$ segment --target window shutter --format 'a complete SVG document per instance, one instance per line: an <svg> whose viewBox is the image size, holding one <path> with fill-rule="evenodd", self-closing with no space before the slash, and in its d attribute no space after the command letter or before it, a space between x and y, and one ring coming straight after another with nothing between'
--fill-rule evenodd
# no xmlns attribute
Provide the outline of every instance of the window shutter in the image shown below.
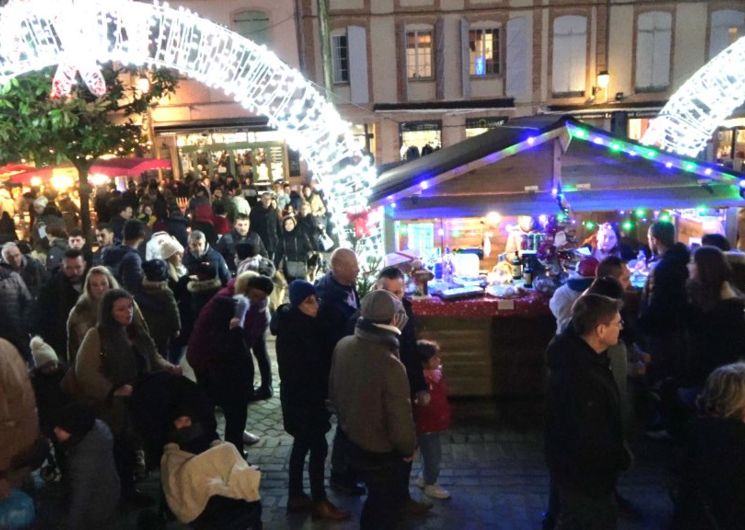
<svg viewBox="0 0 745 530"><path fill-rule="evenodd" d="M669 83L671 42L672 16L670 13L655 13L654 50L653 48L654 56L652 78L652 84L656 87L667 87Z"/></svg>
<svg viewBox="0 0 745 530"><path fill-rule="evenodd" d="M435 62L434 69L436 92L436 99L441 100L445 97L444 50L445 39L444 30L444 18L440 17L435 24L434 38L435 42L434 56Z"/></svg>
<svg viewBox="0 0 745 530"><path fill-rule="evenodd" d="M368 65L367 56L366 31L365 27L353 26L347 28L349 64L349 74L351 94L351 102L357 104L365 104L369 102Z"/></svg>
<svg viewBox="0 0 745 530"><path fill-rule="evenodd" d="M652 85L653 69L654 35L653 33L654 25L648 14L641 14L637 21L637 36L635 84L637 88L645 88Z"/></svg>
<svg viewBox="0 0 745 530"><path fill-rule="evenodd" d="M586 26L586 21L585 17L576 17L572 24L571 47L571 66L570 91L575 92L584 92L586 84L586 59L587 49Z"/></svg>
<svg viewBox="0 0 745 530"><path fill-rule="evenodd" d="M506 86L506 95L514 97L526 96L530 94L529 84L529 62L532 52L528 29L528 17L516 17L508 20L506 31L506 62L505 66Z"/></svg>
<svg viewBox="0 0 745 530"><path fill-rule="evenodd" d="M408 88L407 65L407 34L405 24L400 23L396 25L399 42L398 47L398 93L400 101L408 101Z"/></svg>
<svg viewBox="0 0 745 530"><path fill-rule="evenodd" d="M465 98L469 98L471 94L470 79L469 70L470 66L469 41L469 24L467 19L461 17L460 22L461 54L461 75L462 97Z"/></svg>

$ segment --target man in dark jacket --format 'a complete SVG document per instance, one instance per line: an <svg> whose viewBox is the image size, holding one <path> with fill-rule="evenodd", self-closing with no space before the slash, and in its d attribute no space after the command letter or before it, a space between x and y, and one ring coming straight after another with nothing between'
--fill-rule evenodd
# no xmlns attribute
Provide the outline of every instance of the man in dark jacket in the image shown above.
<svg viewBox="0 0 745 530"><path fill-rule="evenodd" d="M362 511L360 526L362 530L395 528L400 521L407 498L409 463L416 447L416 436L405 369L398 356L398 337L407 320L401 301L384 289L369 292L362 301L361 317L356 326L354 336L345 337L336 345L329 381L329 398L337 413L340 428L347 437L353 468L361 473L368 488L368 496Z"/></svg>
<svg viewBox="0 0 745 530"><path fill-rule="evenodd" d="M24 255L16 244L17 243L9 242L2 246L2 256L3 264L10 270L19 274L24 282L34 300L38 297L41 286L45 283L48 278L47 272L42 264L37 260L29 256Z"/></svg>
<svg viewBox="0 0 745 530"><path fill-rule="evenodd" d="M355 287L359 269L357 257L351 249L336 249L330 259L331 270L316 283L317 292L321 300L317 320L321 326L322 340L322 360L326 372L330 371L331 358L335 347L339 340L348 334L347 324L351 317L359 308L359 300ZM337 429L332 452L332 465L330 486L338 491L356 495L364 494L364 489L359 487L350 464L349 453L345 451L346 441L342 432Z"/></svg>
<svg viewBox="0 0 745 530"><path fill-rule="evenodd" d="M267 256L272 260L278 240L278 235L280 230L279 217L275 208L271 205L272 199L272 195L269 191L262 194L260 202L256 207L251 210L250 219L252 230L260 236L268 252Z"/></svg>
<svg viewBox="0 0 745 530"><path fill-rule="evenodd" d="M60 359L67 364L67 335L66 324L70 311L77 301L82 292L87 265L80 250L70 249L65 252L62 262L62 265L42 287L37 302L36 307L35 330L54 349Z"/></svg>
<svg viewBox="0 0 745 530"><path fill-rule="evenodd" d="M648 372L650 382L655 383L669 376L681 375L684 368L684 356L686 349L686 310L687 304L686 283L688 276L689 251L682 243L675 243L675 228L670 222L655 222L650 228L648 235L650 248L660 258L648 278L642 296L640 307L639 326L646 336L648 350L652 357Z"/></svg>
<svg viewBox="0 0 745 530"><path fill-rule="evenodd" d="M545 454L552 482L558 494L559 510L557 525L561 528L582 528L597 530L616 528L616 508L613 494L618 474L629 467L631 457L624 444L619 393L609 366L606 350L617 343L622 325L620 313L620 302L600 295L590 294L581 297L574 303L571 328L553 339L546 352L550 371L548 392L546 398Z"/></svg>
<svg viewBox="0 0 745 530"><path fill-rule="evenodd" d="M93 254L92 263L93 266L103 265L103 255L106 249L114 246L114 231L108 223L99 223L95 230L95 235L98 248Z"/></svg>
<svg viewBox="0 0 745 530"><path fill-rule="evenodd" d="M145 241L145 226L140 220L130 219L125 223L123 232L124 241L121 245L108 249L103 256L103 264L108 267L126 290L133 294L137 293L141 289L142 281L144 274L142 270L142 257L137 249Z"/></svg>
<svg viewBox="0 0 745 530"><path fill-rule="evenodd" d="M5 267L0 267L0 318L5 324L8 333L12 333L14 343L19 344L19 348L23 347L21 352L28 361L29 348L28 350L29 335L28 323L31 312L33 300L20 275Z"/></svg>
<svg viewBox="0 0 745 530"><path fill-rule="evenodd" d="M229 268L232 273L236 273L236 262L235 258L236 252L236 246L241 243L256 243L259 247L259 252L263 257L268 257L267 250L260 237L256 232L250 232L251 223L248 216L242 214L238 214L232 230L221 238L216 247L217 251L222 255Z"/></svg>
<svg viewBox="0 0 745 530"><path fill-rule="evenodd" d="M190 235L188 241L188 252L185 253L183 259L183 265L188 269L194 265L201 262L209 262L214 264L217 269L218 276L223 286L230 280L230 272L223 256L208 244L204 233L198 230L193 230Z"/></svg>

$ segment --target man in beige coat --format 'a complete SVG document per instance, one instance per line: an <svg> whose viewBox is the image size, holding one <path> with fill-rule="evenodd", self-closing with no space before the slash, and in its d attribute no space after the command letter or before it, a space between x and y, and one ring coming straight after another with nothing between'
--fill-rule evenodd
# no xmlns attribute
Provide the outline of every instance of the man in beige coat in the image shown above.
<svg viewBox="0 0 745 530"><path fill-rule="evenodd" d="M412 460L416 445L416 440L407 375L398 353L398 338L407 318L400 300L387 291L377 290L366 295L361 302L361 317L356 326L354 335L342 338L334 350L329 387L329 398L336 410L340 428L350 443L352 466L363 477L368 489L368 495L362 512L360 528L364 530L394 528L401 517L402 511L408 497L408 462Z"/></svg>

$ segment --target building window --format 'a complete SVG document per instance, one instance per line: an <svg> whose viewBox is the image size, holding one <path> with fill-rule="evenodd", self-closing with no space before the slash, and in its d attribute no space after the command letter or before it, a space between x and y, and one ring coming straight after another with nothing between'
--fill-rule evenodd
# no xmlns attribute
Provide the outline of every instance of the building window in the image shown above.
<svg viewBox="0 0 745 530"><path fill-rule="evenodd" d="M731 10L718 10L711 13L711 22L709 52L709 58L713 57L733 43L740 37L745 36L745 11Z"/></svg>
<svg viewBox="0 0 745 530"><path fill-rule="evenodd" d="M401 144L400 155L402 160L413 160L437 150L441 148L441 140L442 123L438 120L431 121L402 122L399 126L400 140Z"/></svg>
<svg viewBox="0 0 745 530"><path fill-rule="evenodd" d="M349 83L349 57L348 38L346 32L340 34L331 36L332 44L333 70L333 82L338 84Z"/></svg>
<svg viewBox="0 0 745 530"><path fill-rule="evenodd" d="M586 82L587 34L587 18L583 16L563 16L555 19L553 25L552 90L554 94L565 95L584 95Z"/></svg>
<svg viewBox="0 0 745 530"><path fill-rule="evenodd" d="M249 39L258 44L270 45L271 41L271 35L269 29L270 23L268 14L262 11L249 10L236 13L233 18L233 24L237 33L244 37Z"/></svg>
<svg viewBox="0 0 745 530"><path fill-rule="evenodd" d="M471 29L469 32L469 45L470 51L469 70L469 74L474 77L480 77L499 74L500 69L499 58L499 29Z"/></svg>
<svg viewBox="0 0 745 530"><path fill-rule="evenodd" d="M415 30L407 32L407 47L406 51L407 71L407 78L411 80L422 79L431 79L433 76L432 64L433 44L433 32L430 30Z"/></svg>
<svg viewBox="0 0 745 530"><path fill-rule="evenodd" d="M672 14L663 12L652 12L641 14L637 19L636 67L636 88L643 90L658 90L668 87L670 78L670 64L672 21Z"/></svg>

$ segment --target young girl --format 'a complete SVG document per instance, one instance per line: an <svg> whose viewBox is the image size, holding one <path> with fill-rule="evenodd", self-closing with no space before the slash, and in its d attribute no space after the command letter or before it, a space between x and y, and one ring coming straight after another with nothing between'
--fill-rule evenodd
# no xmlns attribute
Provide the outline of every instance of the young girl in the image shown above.
<svg viewBox="0 0 745 530"><path fill-rule="evenodd" d="M429 388L430 400L425 404L417 404L414 411L419 445L423 462L423 470L422 475L417 481L417 485L424 490L424 494L435 499L450 499L450 493L437 484L441 458L441 449L440 432L447 430L450 424L450 407L447 400L447 387L442 373L441 360L439 356L440 346L434 341L418 340L417 345L417 351L423 366L425 379Z"/></svg>

